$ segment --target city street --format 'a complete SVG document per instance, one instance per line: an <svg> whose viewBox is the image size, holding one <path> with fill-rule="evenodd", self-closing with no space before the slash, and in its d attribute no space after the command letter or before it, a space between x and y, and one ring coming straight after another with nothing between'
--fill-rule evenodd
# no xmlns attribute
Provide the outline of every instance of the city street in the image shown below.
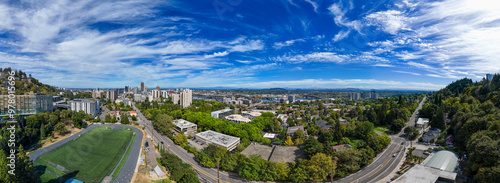
<svg viewBox="0 0 500 183"><path fill-rule="evenodd" d="M182 148L176 145L167 137L160 134L160 133L153 129L151 121L146 119L139 109L133 103L133 108L137 111L137 115L139 124L143 125L148 133L151 134L153 141L161 145L163 141L163 146L171 153L177 156L184 162L192 166L192 167L198 174L199 178L204 182L209 182L213 183L217 182L217 170L199 165L194 156ZM220 182L225 183L235 183L250 182L246 180L242 180L239 176L235 175L235 176L225 173L220 173Z"/></svg>
<svg viewBox="0 0 500 183"><path fill-rule="evenodd" d="M397 166L404 156L404 148L409 146L409 142L407 142L401 132L396 135L390 136L391 140L391 145L382 152L371 164L355 173L348 176L337 181L338 182L346 183L363 182L376 182L389 175L394 169L398 168ZM420 110L426 99L425 96L410 118L405 127L408 126L414 125L416 119L418 115L418 110Z"/></svg>

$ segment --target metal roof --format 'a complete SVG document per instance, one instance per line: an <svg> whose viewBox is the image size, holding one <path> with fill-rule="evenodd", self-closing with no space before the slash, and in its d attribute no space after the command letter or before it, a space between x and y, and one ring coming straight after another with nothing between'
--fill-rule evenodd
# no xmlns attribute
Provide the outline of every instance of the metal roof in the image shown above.
<svg viewBox="0 0 500 183"><path fill-rule="evenodd" d="M454 171L456 166L457 166L458 160L458 156L454 153L450 151L444 150L440 150L442 151L439 151L427 162L425 166L431 167L452 172Z"/></svg>

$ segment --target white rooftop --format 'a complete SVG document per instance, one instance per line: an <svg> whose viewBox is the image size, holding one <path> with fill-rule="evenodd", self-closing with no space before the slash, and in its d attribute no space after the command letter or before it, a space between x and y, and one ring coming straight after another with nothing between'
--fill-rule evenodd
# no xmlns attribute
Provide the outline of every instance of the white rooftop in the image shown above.
<svg viewBox="0 0 500 183"><path fill-rule="evenodd" d="M254 111L243 111L240 113L250 115L251 116L258 117L262 115L262 113Z"/></svg>
<svg viewBox="0 0 500 183"><path fill-rule="evenodd" d="M179 120L174 120L173 124L174 122L174 126L175 125L180 128L186 128L193 127L197 126L197 125L193 123L183 119L177 119Z"/></svg>
<svg viewBox="0 0 500 183"><path fill-rule="evenodd" d="M424 125L429 122L429 119L427 118L418 118L417 123L419 125Z"/></svg>
<svg viewBox="0 0 500 183"><path fill-rule="evenodd" d="M235 121L248 123L252 121L251 120L238 114L232 114L234 115L230 115L225 117L227 120L231 120Z"/></svg>
<svg viewBox="0 0 500 183"><path fill-rule="evenodd" d="M265 138L269 138L272 139L276 138L278 134L270 133L265 133L263 137Z"/></svg>
<svg viewBox="0 0 500 183"><path fill-rule="evenodd" d="M209 130L196 134L196 135L197 138L201 138L209 141L215 144L226 147L235 142L240 140L240 138L228 135L227 135L210 130Z"/></svg>
<svg viewBox="0 0 500 183"><path fill-rule="evenodd" d="M408 171L401 176L392 182L395 183L417 183L436 182L440 176L441 177L446 179L455 180L457 173L447 171L443 171L435 168L423 166L424 165L417 164Z"/></svg>

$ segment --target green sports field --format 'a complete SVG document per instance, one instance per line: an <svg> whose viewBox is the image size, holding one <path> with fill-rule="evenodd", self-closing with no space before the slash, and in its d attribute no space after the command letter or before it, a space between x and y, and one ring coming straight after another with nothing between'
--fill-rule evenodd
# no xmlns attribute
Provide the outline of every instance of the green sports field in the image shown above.
<svg viewBox="0 0 500 183"><path fill-rule="evenodd" d="M35 161L36 164L46 167L46 169L60 176L68 177L72 177L85 182L101 182L103 178L111 173L124 153L132 137L133 130L122 129L118 130L107 127L98 127L87 132L79 137L44 154Z"/></svg>

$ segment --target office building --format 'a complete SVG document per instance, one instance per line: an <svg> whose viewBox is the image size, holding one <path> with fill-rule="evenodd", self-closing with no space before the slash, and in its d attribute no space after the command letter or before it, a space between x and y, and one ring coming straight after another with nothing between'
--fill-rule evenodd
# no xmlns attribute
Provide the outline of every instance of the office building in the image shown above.
<svg viewBox="0 0 500 183"><path fill-rule="evenodd" d="M289 103L294 103L296 100L296 96L294 95L289 95L288 98Z"/></svg>
<svg viewBox="0 0 500 183"><path fill-rule="evenodd" d="M142 94L134 94L134 101L138 101L143 102L146 100L146 96Z"/></svg>
<svg viewBox="0 0 500 183"><path fill-rule="evenodd" d="M135 94L139 93L138 92L138 87L136 87L138 86L134 87L133 92Z"/></svg>
<svg viewBox="0 0 500 183"><path fill-rule="evenodd" d="M124 92L129 92L129 86L125 86L124 88Z"/></svg>
<svg viewBox="0 0 500 183"><path fill-rule="evenodd" d="M181 89L180 96L180 105L184 108L185 108L189 107L192 103L192 90L188 89L183 89L182 91Z"/></svg>
<svg viewBox="0 0 500 183"><path fill-rule="evenodd" d="M193 123L183 119L177 119L179 120L174 120L173 124L175 125L174 132L176 134L180 134L178 133L184 132L185 135L188 135L193 134L197 132L197 125Z"/></svg>
<svg viewBox="0 0 500 183"><path fill-rule="evenodd" d="M160 87L158 86L157 85L156 90L160 91Z"/></svg>
<svg viewBox="0 0 500 183"><path fill-rule="evenodd" d="M145 83L143 82L141 82L141 89L140 87L141 90L139 91L144 92L145 90Z"/></svg>
<svg viewBox="0 0 500 183"><path fill-rule="evenodd" d="M251 122L251 119L241 116L243 115L235 114L231 114L233 115L226 116L225 119L231 122L233 122L237 124L242 123L247 123Z"/></svg>
<svg viewBox="0 0 500 183"><path fill-rule="evenodd" d="M225 117L230 115L234 113L233 110L234 109L224 109L220 110L211 112L211 116L215 118L224 119Z"/></svg>
<svg viewBox="0 0 500 183"><path fill-rule="evenodd" d="M229 151L233 151L240 143L240 138L219 133L214 131L208 130L209 131L202 132L195 135L195 140L203 144L212 144L218 146L224 147Z"/></svg>
<svg viewBox="0 0 500 183"><path fill-rule="evenodd" d="M24 95L14 95L15 104L8 104L9 99L9 95L0 95L0 116L5 116L9 115L8 109L9 109L8 105L14 105L16 108L16 115L30 115L45 112L53 112L53 97L52 95L37 93L31 93Z"/></svg>
<svg viewBox="0 0 500 183"><path fill-rule="evenodd" d="M99 102L98 100L90 99L75 99L68 102L69 107L70 105L71 110L77 112L81 110L83 110L86 114L90 114L94 116L98 115L100 111L100 107Z"/></svg>

